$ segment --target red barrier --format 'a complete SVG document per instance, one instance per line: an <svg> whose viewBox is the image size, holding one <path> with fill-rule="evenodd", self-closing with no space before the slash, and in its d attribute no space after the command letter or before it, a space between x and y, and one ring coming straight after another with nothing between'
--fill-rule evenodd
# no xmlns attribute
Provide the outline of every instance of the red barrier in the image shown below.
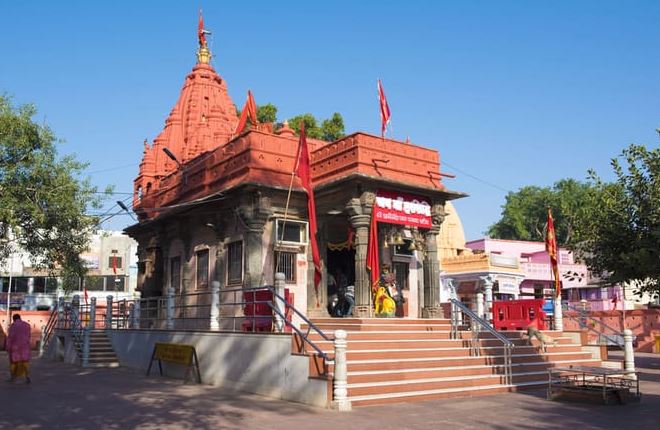
<svg viewBox="0 0 660 430"><path fill-rule="evenodd" d="M495 329L500 330L525 330L531 325L541 330L546 330L546 315L542 308L544 303L544 299L525 299L527 300L493 301L493 324Z"/></svg>
<svg viewBox="0 0 660 430"><path fill-rule="evenodd" d="M265 302L272 302L273 298L271 291L267 289L247 292L244 293L244 314L246 318L242 324L243 331L266 332L272 331L274 314L270 306ZM288 287L285 291L285 301L292 305L293 295L289 293ZM287 321L291 322L292 313L288 307L285 311ZM287 325L283 330L290 333L291 328Z"/></svg>

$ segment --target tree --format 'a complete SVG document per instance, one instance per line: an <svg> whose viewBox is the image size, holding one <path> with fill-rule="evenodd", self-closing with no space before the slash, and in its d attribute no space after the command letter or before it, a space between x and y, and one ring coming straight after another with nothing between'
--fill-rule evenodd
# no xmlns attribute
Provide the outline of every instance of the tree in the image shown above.
<svg viewBox="0 0 660 430"><path fill-rule="evenodd" d="M322 122L321 128L323 136L322 139L328 141L334 141L339 139L344 136L344 125L343 118L340 113L335 112L330 119L327 119Z"/></svg>
<svg viewBox="0 0 660 430"><path fill-rule="evenodd" d="M277 107L271 103L268 103L264 105L258 106L257 111L257 118L260 123L272 123L276 122L277 116Z"/></svg>
<svg viewBox="0 0 660 430"><path fill-rule="evenodd" d="M547 207L552 208L558 243L565 246L582 240L584 233L581 221L589 217L594 208L587 203L592 201L596 188L593 184L577 181L573 179L562 179L550 187L526 186L515 192L508 193L503 207L502 216L498 222L490 226L487 233L490 237L503 239L537 241L543 241L545 237L545 226L547 222Z"/></svg>
<svg viewBox="0 0 660 430"><path fill-rule="evenodd" d="M344 124L342 115L339 113L334 113L330 119L323 120L320 127L319 122L311 113L306 113L289 119L288 122L291 128L298 134L300 133L300 124L301 120L304 122L306 135L311 138L319 139L327 141L334 141L344 136Z"/></svg>
<svg viewBox="0 0 660 430"><path fill-rule="evenodd" d="M307 137L329 141L334 141L344 136L344 123L342 115L334 112L331 118L320 121L310 113L305 113L288 119L289 124L296 134L300 134L300 125L301 119L305 124L305 129ZM257 107L257 120L261 123L275 123L277 120L277 114L278 108L271 103L268 103ZM240 116L241 111L237 108L237 115ZM247 123L251 124L249 119Z"/></svg>
<svg viewBox="0 0 660 430"><path fill-rule="evenodd" d="M36 124L33 120L36 110L33 105L14 107L8 97L0 95L0 264L4 261L10 253L18 249L28 252L35 267L53 272L57 269L58 273L65 281L64 288L78 287L70 281L84 275L86 268L79 255L87 249L90 234L95 230L98 219L85 215L87 208L100 208L100 199L88 180L78 179L86 165L71 156L57 157L57 141L49 126Z"/></svg>
<svg viewBox="0 0 660 430"><path fill-rule="evenodd" d="M660 149L648 150L645 146L631 145L619 155L625 160L625 165L617 158L612 159L611 163L617 179L614 183L604 183L594 171L590 171L590 178L598 191L588 203L594 210L584 224L585 240L576 244L576 249L592 272L605 273L607 282L611 284L629 282L636 284L639 290L657 297L660 292Z"/></svg>

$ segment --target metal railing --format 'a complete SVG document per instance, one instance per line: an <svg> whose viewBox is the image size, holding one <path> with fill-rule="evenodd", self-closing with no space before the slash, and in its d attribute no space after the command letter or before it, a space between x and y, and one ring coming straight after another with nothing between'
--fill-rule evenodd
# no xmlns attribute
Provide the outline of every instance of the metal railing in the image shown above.
<svg viewBox="0 0 660 430"><path fill-rule="evenodd" d="M53 332L57 325L58 319L58 305L56 304L53 308L46 324L42 329L42 339L40 343L40 347L39 351L40 357L46 351L51 340Z"/></svg>
<svg viewBox="0 0 660 430"><path fill-rule="evenodd" d="M82 323L79 316L79 309L76 308L74 304L68 304L66 313L68 317L69 325L73 338L74 342L78 348L81 352L84 340L83 338L84 334L83 330L84 330Z"/></svg>
<svg viewBox="0 0 660 430"><path fill-rule="evenodd" d="M302 339L301 348L306 344L325 360L331 362L331 358L309 337L314 332L327 341L334 341L311 321L271 285L253 288L226 288L188 293L131 300L108 301L104 311L101 305L98 320L104 320L106 329L120 329L213 331L263 333L282 332L287 327ZM294 316L305 325L307 329L302 329L291 320ZM213 315L213 307L217 308L217 317Z"/></svg>
<svg viewBox="0 0 660 430"><path fill-rule="evenodd" d="M284 324L285 324L298 334L303 341L309 345L327 362L333 361L328 357L326 353L322 351L318 345L309 338L312 329L326 341L332 341L333 339L329 337L319 328L314 324L303 314L287 301L281 295L277 293L273 287L265 287L270 290L273 296L274 301L276 300L284 304L285 310L283 313L273 302L269 303L273 311L280 317ZM307 329L304 333L287 318L288 312L290 310L301 319L307 325Z"/></svg>
<svg viewBox="0 0 660 430"><path fill-rule="evenodd" d="M578 307L564 303L564 309L575 312L579 315L575 316L570 313L564 313L564 316L578 323L579 327L582 329L586 329L590 332L598 336L598 344L615 345L623 350L625 348L624 337L624 333L612 327L600 320L589 315L589 310L583 307ZM600 326L600 330L595 327ZM610 334L606 333L607 330Z"/></svg>
<svg viewBox="0 0 660 430"><path fill-rule="evenodd" d="M514 343L496 330L473 311L458 300L452 297L451 302L452 307L451 312L451 337L454 339L459 339L459 327L466 327L463 323L463 317L466 315L470 322L469 327L471 333L471 337L469 341L471 353L475 356L481 356L481 339L480 337L482 330L489 333L503 344L503 362L504 376L506 385L512 385L512 351L514 347Z"/></svg>

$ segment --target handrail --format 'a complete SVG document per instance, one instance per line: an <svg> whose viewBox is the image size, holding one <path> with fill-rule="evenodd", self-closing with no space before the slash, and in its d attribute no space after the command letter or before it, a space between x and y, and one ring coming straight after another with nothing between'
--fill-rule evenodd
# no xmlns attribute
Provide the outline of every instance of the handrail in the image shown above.
<svg viewBox="0 0 660 430"><path fill-rule="evenodd" d="M59 305L55 304L52 310L46 325L43 331L43 340L40 349L40 353L43 354L43 352L47 347L50 341L55 327L57 323L58 317L58 306Z"/></svg>
<svg viewBox="0 0 660 430"><path fill-rule="evenodd" d="M271 308L283 321L283 323L290 327L308 344L327 362L331 361L327 354L322 351L313 341L309 339L309 335L312 328L324 339L328 341L334 340L329 337L319 328L314 324L303 314L299 311L283 297L275 291L274 287L270 286L266 286L265 288L272 292L274 300L276 298L282 301L287 309L290 309L304 321L307 325L307 331L305 334L297 327L287 320L285 310L284 314L271 302L267 303Z"/></svg>
<svg viewBox="0 0 660 430"><path fill-rule="evenodd" d="M83 328L77 312L76 313L72 306L70 308L69 314L71 321L71 325L70 329L74 338L74 342L82 349L83 341Z"/></svg>
<svg viewBox="0 0 660 430"><path fill-rule="evenodd" d="M569 314L564 314L569 318L577 322L580 328L586 329L598 335L600 340L601 336L605 338L609 341L623 350L625 347L623 340L625 334L608 325L600 320L588 315L586 309L582 309L568 304L564 304L567 310L578 312L581 316L577 317ZM596 330L593 326L591 327L584 321L587 319L594 323L598 324L607 329L614 333L610 336L602 331Z"/></svg>
<svg viewBox="0 0 660 430"><path fill-rule="evenodd" d="M483 319L457 299L451 298L452 309L451 328L451 335L453 339L458 339L458 322L460 318L459 311L471 318L471 328L472 336L470 342L470 347L475 356L480 356L481 352L479 335L482 328L491 334L497 339L503 343L504 357L504 370L505 382L508 386L512 384L512 350L514 346L513 342L496 330Z"/></svg>

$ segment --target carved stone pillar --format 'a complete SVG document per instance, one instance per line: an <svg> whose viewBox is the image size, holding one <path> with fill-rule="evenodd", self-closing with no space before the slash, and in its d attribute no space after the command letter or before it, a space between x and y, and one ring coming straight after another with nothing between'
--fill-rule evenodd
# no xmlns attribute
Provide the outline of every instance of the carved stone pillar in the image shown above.
<svg viewBox="0 0 660 430"><path fill-rule="evenodd" d="M368 245L369 230L371 217L371 204L363 205L359 199L354 198L347 204L346 208L349 215L349 220L355 233L354 243L355 251L355 296L356 304L354 310L354 315L359 318L364 318L372 316L373 311L371 301L372 292L371 291L370 278L366 268L366 260Z"/></svg>
<svg viewBox="0 0 660 430"><path fill-rule="evenodd" d="M423 264L424 276L423 317L428 318L438 318L441 316L440 299L439 262L437 247L437 238L440 227L439 225L433 225L426 235L426 253Z"/></svg>
<svg viewBox="0 0 660 430"><path fill-rule="evenodd" d="M244 238L246 261L245 280L244 285L247 287L257 287L262 284L263 266L263 235L265 224L272 213L270 199L263 197L260 192L254 192L251 197L250 201L242 204L238 210L245 226Z"/></svg>
<svg viewBox="0 0 660 430"><path fill-rule="evenodd" d="M432 226L426 234L426 253L423 265L424 274L423 305L422 316L425 318L438 318L443 314L440 305L440 286L439 271L440 271L438 254L437 239L441 225L445 218L444 206L440 204L434 204L432 208Z"/></svg>

